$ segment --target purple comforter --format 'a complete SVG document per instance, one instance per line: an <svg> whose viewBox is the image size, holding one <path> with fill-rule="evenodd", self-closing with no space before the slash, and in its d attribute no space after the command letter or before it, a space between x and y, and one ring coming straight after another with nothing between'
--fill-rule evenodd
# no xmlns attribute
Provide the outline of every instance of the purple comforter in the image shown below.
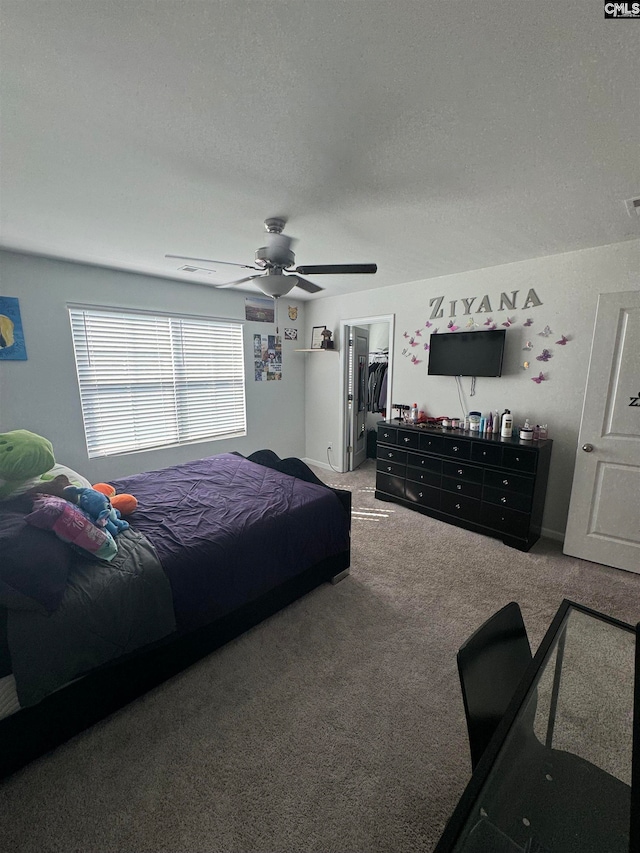
<svg viewBox="0 0 640 853"><path fill-rule="evenodd" d="M349 519L336 495L325 487L304 481L254 463L236 454L221 454L175 466L119 479L112 482L117 491L135 495L140 505L128 518L132 527L147 536L154 546L171 585L177 622L180 628L194 628L233 610L324 559L349 550Z"/></svg>

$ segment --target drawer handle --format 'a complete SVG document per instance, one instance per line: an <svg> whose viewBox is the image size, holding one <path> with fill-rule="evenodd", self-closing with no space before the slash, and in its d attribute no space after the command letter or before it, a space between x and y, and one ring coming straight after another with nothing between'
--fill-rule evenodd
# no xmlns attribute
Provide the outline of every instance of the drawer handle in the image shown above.
<svg viewBox="0 0 640 853"><path fill-rule="evenodd" d="M455 452L457 452L459 448L457 447L459 446L453 446L452 450Z"/></svg>
<svg viewBox="0 0 640 853"><path fill-rule="evenodd" d="M455 506L457 509L461 509L461 507L459 503L458 502Z"/></svg>
<svg viewBox="0 0 640 853"><path fill-rule="evenodd" d="M388 466L387 469L390 473L392 471L392 467L390 466Z"/></svg>
<svg viewBox="0 0 640 853"><path fill-rule="evenodd" d="M507 499L506 497L502 497L501 500L501 502L505 504L507 503Z"/></svg>
<svg viewBox="0 0 640 853"><path fill-rule="evenodd" d="M458 490L461 490L462 489L462 485L461 484L457 484L457 486L456 486Z"/></svg>
<svg viewBox="0 0 640 853"><path fill-rule="evenodd" d="M410 438L408 437L406 437L403 439L405 443L410 441Z"/></svg>
<svg viewBox="0 0 640 853"><path fill-rule="evenodd" d="M506 479L503 479L503 484L508 485L509 483L510 482Z"/></svg>
<svg viewBox="0 0 640 853"><path fill-rule="evenodd" d="M384 433L384 437L386 438L390 436L389 435L388 433Z"/></svg>
<svg viewBox="0 0 640 853"><path fill-rule="evenodd" d="M458 469L458 471L457 471L459 475L462 475L463 473L463 469Z"/></svg>
<svg viewBox="0 0 640 853"><path fill-rule="evenodd" d="M422 498L423 496L423 492L421 492L423 491L419 492L419 497Z"/></svg>
<svg viewBox="0 0 640 853"><path fill-rule="evenodd" d="M487 452L485 451L483 451L482 455L485 456L487 455Z"/></svg>
<svg viewBox="0 0 640 853"><path fill-rule="evenodd" d="M515 457L515 461L518 462L520 461L520 457Z"/></svg>

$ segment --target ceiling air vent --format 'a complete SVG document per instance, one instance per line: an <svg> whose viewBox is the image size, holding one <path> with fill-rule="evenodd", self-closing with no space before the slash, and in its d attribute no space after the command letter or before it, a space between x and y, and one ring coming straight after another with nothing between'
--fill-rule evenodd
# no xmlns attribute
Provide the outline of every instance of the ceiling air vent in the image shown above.
<svg viewBox="0 0 640 853"><path fill-rule="evenodd" d="M629 199L625 201L628 212L631 217L640 216L640 197Z"/></svg>
<svg viewBox="0 0 640 853"><path fill-rule="evenodd" d="M191 273L202 273L207 275L211 274L212 270L196 267L188 265L185 265L181 267L180 266L179 271L183 271Z"/></svg>

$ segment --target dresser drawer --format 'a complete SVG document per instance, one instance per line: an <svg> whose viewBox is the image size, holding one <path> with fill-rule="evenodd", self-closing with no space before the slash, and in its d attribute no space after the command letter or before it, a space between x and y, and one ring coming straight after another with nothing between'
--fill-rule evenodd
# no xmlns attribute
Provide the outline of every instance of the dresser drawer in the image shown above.
<svg viewBox="0 0 640 853"><path fill-rule="evenodd" d="M442 488L448 491L479 499L481 497L482 489L482 484L444 476L442 479Z"/></svg>
<svg viewBox="0 0 640 853"><path fill-rule="evenodd" d="M478 442L472 442L471 457L472 461L480 462L485 464L500 465L502 460L502 446L498 445Z"/></svg>
<svg viewBox="0 0 640 853"><path fill-rule="evenodd" d="M406 479L419 483L439 487L441 483L441 474L435 471L425 470L426 469L412 468L411 466L407 466L406 473Z"/></svg>
<svg viewBox="0 0 640 853"><path fill-rule="evenodd" d="M397 441L397 445L405 449L413 449L417 450L419 446L419 442L420 434L417 432L412 432L405 430L398 429Z"/></svg>
<svg viewBox="0 0 640 853"><path fill-rule="evenodd" d="M471 452L471 440L462 440L454 438L443 438L442 454L446 456L464 459L469 459Z"/></svg>
<svg viewBox="0 0 640 853"><path fill-rule="evenodd" d="M504 447L503 452L502 463L503 467L519 471L529 472L533 473L536 468L537 452L533 450L516 447Z"/></svg>
<svg viewBox="0 0 640 853"><path fill-rule="evenodd" d="M443 453L444 438L440 435L430 434L421 434L419 437L419 448L421 451L435 453Z"/></svg>
<svg viewBox="0 0 640 853"><path fill-rule="evenodd" d="M409 452L407 455L407 465L412 467L424 469L439 473L441 473L443 468L443 464L442 460L436 457L426 455L422 455Z"/></svg>
<svg viewBox="0 0 640 853"><path fill-rule="evenodd" d="M528 477L511 473L507 471L503 471L487 470L485 473L484 482L486 486L518 492L525 494L531 495L534 487L534 481L533 477Z"/></svg>
<svg viewBox="0 0 640 853"><path fill-rule="evenodd" d="M392 474L396 476L404 477L406 472L406 466L400 462L395 462L378 459L377 462L377 471L386 474Z"/></svg>
<svg viewBox="0 0 640 853"><path fill-rule="evenodd" d="M440 509L441 492L439 488L435 488L427 485L423 485L407 479L405 486L406 499L421 505L429 507L433 509Z"/></svg>
<svg viewBox="0 0 640 853"><path fill-rule="evenodd" d="M400 477L384 473L378 471L376 478L376 490L380 491L393 496L404 498L404 490L405 482L404 477Z"/></svg>
<svg viewBox="0 0 640 853"><path fill-rule="evenodd" d="M386 446L377 446L377 457L379 461L406 463L407 457L407 452L398 448Z"/></svg>
<svg viewBox="0 0 640 853"><path fill-rule="evenodd" d="M397 429L392 427L382 426L378 426L377 441L384 444L396 444L397 440Z"/></svg>
<svg viewBox="0 0 640 853"><path fill-rule="evenodd" d="M446 513L468 521L479 522L480 518L480 501L469 497L454 494L446 491L441 491L441 510Z"/></svg>
<svg viewBox="0 0 640 853"><path fill-rule="evenodd" d="M525 538L529 535L530 519L529 514L491 504L483 503L481 511L481 519L482 523L489 527L504 533L507 533L516 537Z"/></svg>
<svg viewBox="0 0 640 853"><path fill-rule="evenodd" d="M531 495L507 490L506 488L500 489L485 486L482 495L483 501L493 504L497 504L501 506L525 512L529 511L531 504Z"/></svg>
<svg viewBox="0 0 640 853"><path fill-rule="evenodd" d="M459 462L443 461L443 473L445 476L481 483L483 479L483 469L477 466L470 465L464 462Z"/></svg>

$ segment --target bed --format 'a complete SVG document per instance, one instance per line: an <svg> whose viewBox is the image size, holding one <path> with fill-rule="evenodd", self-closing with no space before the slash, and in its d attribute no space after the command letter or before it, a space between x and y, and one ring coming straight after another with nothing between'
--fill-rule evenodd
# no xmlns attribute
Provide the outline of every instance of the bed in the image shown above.
<svg viewBox="0 0 640 853"><path fill-rule="evenodd" d="M236 453L226 453L112 481L117 491L136 495L139 506L129 518L130 528L117 535L118 551L112 561L98 560L59 541L51 531L35 529L24 523L32 507L9 501L0 504L0 520L4 525L4 554L10 553L7 529L16 529L31 551L29 559L50 569L54 582L39 606L31 607L28 596L12 594L10 576L0 601L0 724L0 774L6 775L97 721L270 615L323 582L340 578L349 572L351 493L325 486L300 459L281 459L270 451L260 451L246 458ZM67 560L66 575L62 586L59 565Z"/></svg>

